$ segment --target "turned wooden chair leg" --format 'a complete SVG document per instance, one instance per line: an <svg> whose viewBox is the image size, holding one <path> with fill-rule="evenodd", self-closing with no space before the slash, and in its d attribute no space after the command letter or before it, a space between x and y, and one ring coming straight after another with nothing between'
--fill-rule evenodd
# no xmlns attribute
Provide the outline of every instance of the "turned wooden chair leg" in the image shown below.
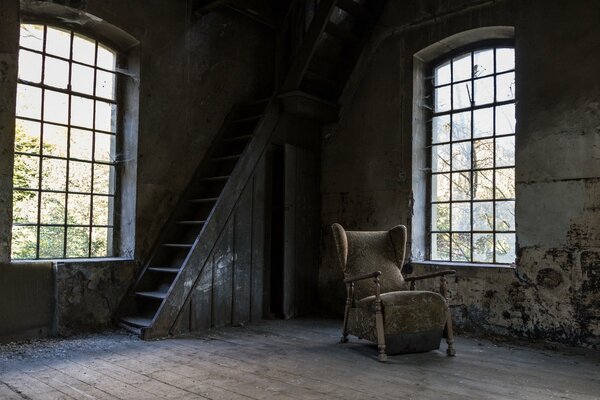
<svg viewBox="0 0 600 400"><path fill-rule="evenodd" d="M382 311L382 302L380 296L380 288L379 279L375 278L376 291L375 310L376 327L377 335L378 348L379 352L378 358L381 363L387 361L387 356L386 351L384 327Z"/></svg>
<svg viewBox="0 0 600 400"><path fill-rule="evenodd" d="M339 343L348 343L348 317L349 311L352 305L353 289L354 283L346 283L347 294L347 298L345 307L343 324L342 335Z"/></svg>
<svg viewBox="0 0 600 400"><path fill-rule="evenodd" d="M445 300L448 307L446 326L446 332L447 352L447 356L452 357L456 355L456 351L454 347L453 327L452 323L452 319L449 304L449 300L448 287L446 278L442 275L440 285L440 291Z"/></svg>

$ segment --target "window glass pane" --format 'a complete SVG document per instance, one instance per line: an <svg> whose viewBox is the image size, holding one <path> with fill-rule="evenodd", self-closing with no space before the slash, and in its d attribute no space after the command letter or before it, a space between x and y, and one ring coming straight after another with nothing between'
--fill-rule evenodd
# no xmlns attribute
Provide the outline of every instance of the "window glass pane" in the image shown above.
<svg viewBox="0 0 600 400"><path fill-rule="evenodd" d="M496 166L499 167L507 166L511 166L515 165L515 136L507 136L507 137L496 138Z"/></svg>
<svg viewBox="0 0 600 400"><path fill-rule="evenodd" d="M472 96L473 92L471 82L463 82L456 84L452 85L453 91L452 105L453 109L459 109L466 108L471 106Z"/></svg>
<svg viewBox="0 0 600 400"><path fill-rule="evenodd" d="M502 106L496 107L496 135L510 134L515 132L515 108L514 104L510 104Z"/></svg>
<svg viewBox="0 0 600 400"><path fill-rule="evenodd" d="M95 151L95 160L105 162L114 162L115 144L115 136L110 134L96 133L95 138L96 138Z"/></svg>
<svg viewBox="0 0 600 400"><path fill-rule="evenodd" d="M512 263L515 261L516 247L515 233L506 233L502 234L496 234L496 263Z"/></svg>
<svg viewBox="0 0 600 400"><path fill-rule="evenodd" d="M452 261L470 261L471 257L470 251L471 251L471 233L453 233L452 236L452 256L451 254Z"/></svg>
<svg viewBox="0 0 600 400"><path fill-rule="evenodd" d="M90 163L74 161L69 161L69 190L74 192L91 193L92 185L92 164Z"/></svg>
<svg viewBox="0 0 600 400"><path fill-rule="evenodd" d="M432 176L432 201L450 201L450 174L436 174Z"/></svg>
<svg viewBox="0 0 600 400"><path fill-rule="evenodd" d="M94 70L93 68L76 64L73 64L72 68L72 72L71 83L73 91L90 95L94 95Z"/></svg>
<svg viewBox="0 0 600 400"><path fill-rule="evenodd" d="M91 65L94 65L95 61L95 42L75 33L73 40L73 60L77 61Z"/></svg>
<svg viewBox="0 0 600 400"><path fill-rule="evenodd" d="M474 191L473 198L477 200L482 200L493 199L493 190L494 186L493 177L493 170L482 170L473 172L473 189Z"/></svg>
<svg viewBox="0 0 600 400"><path fill-rule="evenodd" d="M474 87L475 105L480 105L492 103L494 100L494 78L492 77L485 78L474 80Z"/></svg>
<svg viewBox="0 0 600 400"><path fill-rule="evenodd" d="M492 136L494 132L494 121L493 108L489 108L473 110L473 122L474 128L473 133L473 137L483 137Z"/></svg>
<svg viewBox="0 0 600 400"><path fill-rule="evenodd" d="M505 71L515 69L515 60L514 49L510 48L502 48L496 50L496 71L497 73Z"/></svg>
<svg viewBox="0 0 600 400"><path fill-rule="evenodd" d="M37 83L41 83L42 69L42 55L30 52L23 50L19 51L19 63L18 78L30 82Z"/></svg>
<svg viewBox="0 0 600 400"><path fill-rule="evenodd" d="M451 215L452 225L452 231L471 231L471 203L467 202L453 203L451 207L452 211L452 217Z"/></svg>
<svg viewBox="0 0 600 400"><path fill-rule="evenodd" d="M493 168L494 164L494 139L483 139L481 140L475 140L473 143L473 168L478 169Z"/></svg>
<svg viewBox="0 0 600 400"><path fill-rule="evenodd" d="M432 148L432 168L433 172L450 172L450 145L433 145Z"/></svg>
<svg viewBox="0 0 600 400"><path fill-rule="evenodd" d="M114 167L112 166L100 164L94 164L94 193L99 194L114 194Z"/></svg>
<svg viewBox="0 0 600 400"><path fill-rule="evenodd" d="M92 227L92 248L91 257L102 257L111 256L112 254L107 243L112 242L112 228L106 228Z"/></svg>
<svg viewBox="0 0 600 400"><path fill-rule="evenodd" d="M40 230L39 257L42 258L63 258L64 232L64 228L60 227L46 227L42 226Z"/></svg>
<svg viewBox="0 0 600 400"><path fill-rule="evenodd" d="M473 202L473 230L478 231L493 231L494 225L493 202Z"/></svg>
<svg viewBox="0 0 600 400"><path fill-rule="evenodd" d="M13 223L37 223L38 213L38 193L34 191L25 191L15 190L13 194Z"/></svg>
<svg viewBox="0 0 600 400"><path fill-rule="evenodd" d="M96 85L96 96L113 100L115 99L115 74L99 70L97 70Z"/></svg>
<svg viewBox="0 0 600 400"><path fill-rule="evenodd" d="M12 233L11 258L16 259L32 259L36 258L37 228L36 226L13 226Z"/></svg>
<svg viewBox="0 0 600 400"><path fill-rule="evenodd" d="M43 154L61 157L67 157L67 128L62 126L51 124L44 124L43 145Z"/></svg>
<svg viewBox="0 0 600 400"><path fill-rule="evenodd" d="M116 56L115 52L114 52L100 44L98 46L98 51L97 66L105 69L112 70L116 69Z"/></svg>
<svg viewBox="0 0 600 400"><path fill-rule="evenodd" d="M444 116L434 117L432 121L432 143L447 142L450 140L450 118L449 114Z"/></svg>
<svg viewBox="0 0 600 400"><path fill-rule="evenodd" d="M496 76L496 100L500 102L514 100L515 96L515 76L514 72L504 74Z"/></svg>
<svg viewBox="0 0 600 400"><path fill-rule="evenodd" d="M493 249L493 234L473 234L473 262L492 263L493 261L494 250Z"/></svg>
<svg viewBox="0 0 600 400"><path fill-rule="evenodd" d="M47 27L46 50L47 53L65 58L70 58L71 36L70 32L68 31L52 27Z"/></svg>
<svg viewBox="0 0 600 400"><path fill-rule="evenodd" d="M67 163L66 160L43 158L42 161L42 189L64 191L66 188L66 167Z"/></svg>
<svg viewBox="0 0 600 400"><path fill-rule="evenodd" d="M41 123L18 119L16 120L15 141L15 151L35 154L39 154L40 151Z"/></svg>
<svg viewBox="0 0 600 400"><path fill-rule="evenodd" d="M466 111L468 112L464 112L452 115L452 140L458 140L467 139L471 137L471 111Z"/></svg>
<svg viewBox="0 0 600 400"><path fill-rule="evenodd" d="M450 61L448 61L435 68L434 75L434 85L438 86L445 84L450 83L451 77L451 68Z"/></svg>
<svg viewBox="0 0 600 400"><path fill-rule="evenodd" d="M105 196L93 196L93 225L112 225L113 223L111 216L112 216L112 208L111 210L112 202L112 198Z"/></svg>
<svg viewBox="0 0 600 400"><path fill-rule="evenodd" d="M515 231L514 201L500 201L495 203L496 204L495 225L495 229L498 231Z"/></svg>
<svg viewBox="0 0 600 400"><path fill-rule="evenodd" d="M17 89L17 94L16 115L19 117L23 117L37 119L41 119L42 90L34 87L18 84Z"/></svg>
<svg viewBox="0 0 600 400"><path fill-rule="evenodd" d="M495 171L495 176L496 180L495 185L495 194L497 199L506 199L515 198L515 181L514 168L503 168Z"/></svg>
<svg viewBox="0 0 600 400"><path fill-rule="evenodd" d="M90 221L91 195L70 194L68 198L68 207L67 220L68 224L75 225L89 225Z"/></svg>
<svg viewBox="0 0 600 400"><path fill-rule="evenodd" d="M441 234L435 233L431 235L431 260L450 261L450 235L445 233Z"/></svg>
<svg viewBox="0 0 600 400"><path fill-rule="evenodd" d="M450 110L451 106L451 86L445 86L435 89L434 100L435 98L434 107L434 112L442 112Z"/></svg>
<svg viewBox="0 0 600 400"><path fill-rule="evenodd" d="M96 114L95 129L110 132L116 132L116 105L100 101L96 101Z"/></svg>
<svg viewBox="0 0 600 400"><path fill-rule="evenodd" d="M477 77L493 74L494 70L494 53L493 49L474 51L474 76Z"/></svg>
<svg viewBox="0 0 600 400"><path fill-rule="evenodd" d="M471 53L468 53L455 58L454 58L452 63L453 73L453 80L454 82L472 78L471 77L472 66L471 63Z"/></svg>
<svg viewBox="0 0 600 400"><path fill-rule="evenodd" d="M70 136L70 157L72 158L86 160L92 160L93 139L93 135L92 131L72 128Z"/></svg>
<svg viewBox="0 0 600 400"><path fill-rule="evenodd" d="M72 101L71 124L75 126L87 128L93 128L93 123L94 119L93 115L94 111L94 101L86 98L81 97L73 96Z"/></svg>
<svg viewBox="0 0 600 400"><path fill-rule="evenodd" d="M471 169L471 142L465 142L452 143L452 171Z"/></svg>
<svg viewBox="0 0 600 400"><path fill-rule="evenodd" d="M452 173L452 200L470 200L471 196L471 185L470 181L471 173L469 172L461 172L459 173Z"/></svg>
<svg viewBox="0 0 600 400"><path fill-rule="evenodd" d="M51 57L46 57L44 75L44 83L47 85L62 89L67 89L69 81L69 62L61 60Z"/></svg>
<svg viewBox="0 0 600 400"><path fill-rule="evenodd" d="M64 224L65 218L65 193L43 192L42 191L41 196L40 222L43 224Z"/></svg>
<svg viewBox="0 0 600 400"><path fill-rule="evenodd" d="M43 45L44 29L43 25L21 24L20 29L20 39L19 46L39 51L43 51Z"/></svg>
<svg viewBox="0 0 600 400"><path fill-rule="evenodd" d="M66 256L69 258L82 258L89 257L89 241L90 229L83 227L67 227L67 252Z"/></svg>
<svg viewBox="0 0 600 400"><path fill-rule="evenodd" d="M443 203L441 204L432 204L432 214L431 218L432 222L432 230L437 231L450 231L450 213L449 215L450 208L448 203Z"/></svg>
<svg viewBox="0 0 600 400"><path fill-rule="evenodd" d="M30 188L37 189L39 185L39 157L16 154L14 157L14 162L13 185L17 188Z"/></svg>
<svg viewBox="0 0 600 400"><path fill-rule="evenodd" d="M49 90L44 90L44 121L53 122L63 124L68 124L69 102L69 95Z"/></svg>

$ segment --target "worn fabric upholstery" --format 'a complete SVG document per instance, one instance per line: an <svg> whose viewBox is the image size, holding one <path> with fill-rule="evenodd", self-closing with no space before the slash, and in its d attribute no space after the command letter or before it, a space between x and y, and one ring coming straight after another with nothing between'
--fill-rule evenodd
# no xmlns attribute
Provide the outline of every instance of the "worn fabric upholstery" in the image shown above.
<svg viewBox="0 0 600 400"><path fill-rule="evenodd" d="M383 309L384 329L386 335L411 334L436 330L443 331L447 316L447 308L444 298L438 293L426 291L397 291L382 294L381 297ZM375 315L375 295L358 300L349 313L349 329L350 333L368 340L377 341L374 313Z"/></svg>
<svg viewBox="0 0 600 400"><path fill-rule="evenodd" d="M376 271L381 271L381 292L399 291L405 289L404 279L400 271L404 258L406 235L406 227L398 226L390 231L374 231L370 232L346 231L338 224L333 224L334 236L341 267L346 278ZM371 279L355 282L355 298L362 298L374 294L374 285Z"/></svg>

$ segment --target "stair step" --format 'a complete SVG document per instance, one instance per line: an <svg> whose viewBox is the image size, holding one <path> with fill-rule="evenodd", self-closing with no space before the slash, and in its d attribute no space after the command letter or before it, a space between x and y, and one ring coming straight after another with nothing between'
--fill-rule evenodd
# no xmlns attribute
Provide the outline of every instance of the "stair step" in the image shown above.
<svg viewBox="0 0 600 400"><path fill-rule="evenodd" d="M362 5L357 3L352 0L337 0L337 6L352 15L359 18L366 18L368 14L368 10Z"/></svg>
<svg viewBox="0 0 600 400"><path fill-rule="evenodd" d="M148 267L148 271L164 273L177 273L181 270L179 268L173 267Z"/></svg>
<svg viewBox="0 0 600 400"><path fill-rule="evenodd" d="M165 247L178 248L190 248L194 245L192 244L172 243L164 243L161 245Z"/></svg>
<svg viewBox="0 0 600 400"><path fill-rule="evenodd" d="M217 201L219 199L216 197L212 198L206 198L190 199L189 202L196 203L213 203Z"/></svg>
<svg viewBox="0 0 600 400"><path fill-rule="evenodd" d="M205 223L207 221L203 220L180 220L175 222L177 223L175 224L184 225L201 225Z"/></svg>
<svg viewBox="0 0 600 400"><path fill-rule="evenodd" d="M252 106L264 103L266 103L272 98L270 97L267 97L263 98L252 101L241 103L239 103L239 106L243 107Z"/></svg>
<svg viewBox="0 0 600 400"><path fill-rule="evenodd" d="M223 142L232 142L246 140L251 138L253 136L250 134L246 134L248 135L243 135L230 137L222 139Z"/></svg>
<svg viewBox="0 0 600 400"><path fill-rule="evenodd" d="M152 322L152 318L141 317L131 316L127 316L125 317L121 317L119 321L130 326L139 327L146 327L150 326Z"/></svg>
<svg viewBox="0 0 600 400"><path fill-rule="evenodd" d="M237 155L224 156L216 157L212 158L212 160L218 162L235 160L240 158L241 156L241 154L235 154Z"/></svg>
<svg viewBox="0 0 600 400"><path fill-rule="evenodd" d="M318 84L326 86L329 88L333 89L337 89L339 87L338 86L337 82L336 82L331 79L311 70L307 70L305 74L308 79L313 81Z"/></svg>
<svg viewBox="0 0 600 400"><path fill-rule="evenodd" d="M344 41L351 42L356 42L359 40L358 36L351 32L345 29L341 28L333 22L328 22L326 26L325 31L335 37Z"/></svg>
<svg viewBox="0 0 600 400"><path fill-rule="evenodd" d="M257 114L259 115L255 115L237 119L235 119L231 122L233 123L250 122L250 121L259 120L262 116L262 114Z"/></svg>
<svg viewBox="0 0 600 400"><path fill-rule="evenodd" d="M151 291L148 291L144 292L135 292L136 295L149 298L158 299L162 300L162 299L166 298L167 292Z"/></svg>
<svg viewBox="0 0 600 400"><path fill-rule="evenodd" d="M229 175L224 175L226 176L220 176L201 178L200 181L203 182L211 182L226 181L229 177Z"/></svg>

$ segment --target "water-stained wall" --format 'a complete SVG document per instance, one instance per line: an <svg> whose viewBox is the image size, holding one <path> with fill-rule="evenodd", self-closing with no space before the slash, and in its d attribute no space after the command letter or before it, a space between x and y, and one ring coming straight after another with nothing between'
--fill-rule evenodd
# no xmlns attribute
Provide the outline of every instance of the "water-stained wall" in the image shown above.
<svg viewBox="0 0 600 400"><path fill-rule="evenodd" d="M369 51L353 75L354 83L348 88L340 122L324 130L322 154L322 263L320 273L320 291L322 304L328 313L340 315L345 295L340 273L333 257L329 224L339 222L351 230L389 229L397 224L412 225L412 210L424 204L412 204L412 162L420 150L413 147L413 54L459 32L489 26L510 26L515 30L517 97L516 179L518 260L516 269L459 267L456 278L451 281L451 303L455 319L461 327L495 334L518 335L585 345L600 345L600 81L594 78L600 68L600 32L597 22L600 17L600 4L581 0L573 1L415 1L389 1L369 45ZM414 275L437 267L414 266ZM421 287L434 287L438 282L430 282Z"/></svg>

